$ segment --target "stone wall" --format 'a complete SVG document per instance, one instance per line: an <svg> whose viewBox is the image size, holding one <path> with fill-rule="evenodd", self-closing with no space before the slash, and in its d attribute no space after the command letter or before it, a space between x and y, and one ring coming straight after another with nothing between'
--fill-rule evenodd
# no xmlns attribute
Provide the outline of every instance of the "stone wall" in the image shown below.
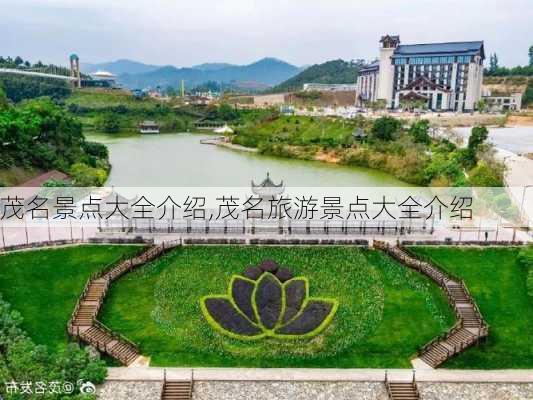
<svg viewBox="0 0 533 400"><path fill-rule="evenodd" d="M422 399L427 400L520 400L533 400L533 384L505 383L446 383L418 382L418 387Z"/></svg>
<svg viewBox="0 0 533 400"><path fill-rule="evenodd" d="M252 381L194 381L193 400L243 400L247 399L254 400L367 400L389 400L384 383L374 382L302 382L296 381L292 382Z"/></svg>
<svg viewBox="0 0 533 400"><path fill-rule="evenodd" d="M162 388L162 381L107 381L97 388L97 400L160 400Z"/></svg>
<svg viewBox="0 0 533 400"><path fill-rule="evenodd" d="M193 389L193 400L334 400L389 400L384 383L378 382L308 382L296 381L290 382L268 381L195 381ZM422 399L427 400L533 400L533 383L526 384L512 383L446 383L418 382L418 386ZM160 400L162 381L107 381L97 389L97 400Z"/></svg>

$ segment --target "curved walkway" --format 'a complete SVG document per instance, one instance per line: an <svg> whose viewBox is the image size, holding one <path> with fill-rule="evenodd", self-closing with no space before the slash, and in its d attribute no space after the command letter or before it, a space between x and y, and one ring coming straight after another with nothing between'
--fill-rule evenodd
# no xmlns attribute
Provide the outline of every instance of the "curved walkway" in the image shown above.
<svg viewBox="0 0 533 400"><path fill-rule="evenodd" d="M95 347L101 352L109 355L125 365L130 365L141 357L140 351L135 344L123 336L112 331L96 319L111 283L133 269L157 258L170 249L176 246L178 242L164 243L154 246L131 258L122 260L94 275L89 279L78 301L67 326L67 330L69 334Z"/></svg>
<svg viewBox="0 0 533 400"><path fill-rule="evenodd" d="M454 310L458 321L450 330L434 339L423 347L418 354L418 359L411 360L414 366L421 367L427 366L434 369L455 355L463 351L488 336L489 326L483 318L474 300L470 294L463 280L442 271L434 265L416 258L405 249L379 241L374 241L374 247L385 252L395 259L427 276L440 286L447 296L448 301Z"/></svg>

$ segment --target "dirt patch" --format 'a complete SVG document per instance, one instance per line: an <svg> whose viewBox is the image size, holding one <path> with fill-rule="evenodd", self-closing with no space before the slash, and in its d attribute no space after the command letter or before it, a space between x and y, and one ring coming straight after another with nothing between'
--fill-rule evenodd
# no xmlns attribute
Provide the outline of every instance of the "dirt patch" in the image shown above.
<svg viewBox="0 0 533 400"><path fill-rule="evenodd" d="M478 125L497 126L505 126L507 117L504 115L478 114L450 114L446 114L422 116L431 122L441 127L466 127Z"/></svg>
<svg viewBox="0 0 533 400"><path fill-rule="evenodd" d="M314 159L317 161L321 161L331 163L339 163L340 159L339 155L334 152L333 152L320 151L315 154Z"/></svg>
<svg viewBox="0 0 533 400"><path fill-rule="evenodd" d="M529 116L525 116L513 115L508 117L507 121L507 125L512 126L533 126L533 115Z"/></svg>
<svg viewBox="0 0 533 400"><path fill-rule="evenodd" d="M44 171L33 169L25 169L21 167L12 167L8 169L0 169L0 184L7 186L16 186L20 184L36 177L40 175Z"/></svg>

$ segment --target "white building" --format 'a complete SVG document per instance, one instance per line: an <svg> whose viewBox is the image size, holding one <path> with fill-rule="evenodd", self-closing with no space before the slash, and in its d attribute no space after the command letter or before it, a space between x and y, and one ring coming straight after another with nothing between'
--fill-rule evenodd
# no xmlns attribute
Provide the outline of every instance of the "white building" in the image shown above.
<svg viewBox="0 0 533 400"><path fill-rule="evenodd" d="M95 72L91 74L90 74L93 80L96 81L105 83L107 87L108 86L112 87L116 86L116 82L117 76L107 71L105 71L99 70Z"/></svg>
<svg viewBox="0 0 533 400"><path fill-rule="evenodd" d="M354 84L332 84L310 83L303 83L303 91L317 91L321 92L332 91L356 91L358 85Z"/></svg>
<svg viewBox="0 0 533 400"><path fill-rule="evenodd" d="M508 93L491 93L491 91L484 91L482 98L486 101L487 107L490 111L521 111L522 96L522 92Z"/></svg>
<svg viewBox="0 0 533 400"><path fill-rule="evenodd" d="M481 91L483 75L484 48L483 41L404 45L400 45L400 37L386 35L381 38L381 42L379 60L362 69L357 79L357 91L361 102L385 101L387 108L399 108L414 100L426 103L429 109L438 110L473 111L481 97Z"/></svg>

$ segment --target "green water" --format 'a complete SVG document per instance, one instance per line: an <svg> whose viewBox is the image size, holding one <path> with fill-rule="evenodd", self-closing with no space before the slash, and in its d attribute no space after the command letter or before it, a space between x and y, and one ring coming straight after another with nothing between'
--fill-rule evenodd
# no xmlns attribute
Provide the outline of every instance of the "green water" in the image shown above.
<svg viewBox="0 0 533 400"><path fill-rule="evenodd" d="M268 171L275 182L282 178L287 186L355 186L363 187L374 186L406 186L406 184L388 174L369 169L334 165L321 162L297 160L264 156L252 153L237 151L211 145L200 144L200 139L210 137L206 135L181 133L183 134L139 135L123 137L101 134L88 134L88 140L98 141L108 145L112 170L106 185L123 186L150 186L154 187L173 186L249 186L251 178L261 182Z"/></svg>

